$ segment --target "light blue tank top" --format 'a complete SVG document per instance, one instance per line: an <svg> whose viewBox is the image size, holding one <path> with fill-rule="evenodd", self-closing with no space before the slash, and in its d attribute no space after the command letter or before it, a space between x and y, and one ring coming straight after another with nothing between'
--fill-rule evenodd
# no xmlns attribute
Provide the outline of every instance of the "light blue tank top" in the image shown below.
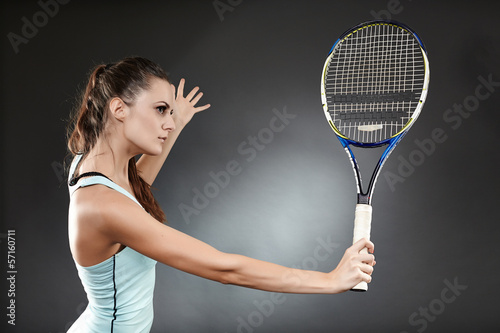
<svg viewBox="0 0 500 333"><path fill-rule="evenodd" d="M155 282L155 269L156 261L141 254L126 246L124 249L101 263L88 267L84 267L75 262L79 276L88 298L88 305L84 312L71 327L68 332L75 333L85 333L89 332L102 333L110 332L117 333L127 333L150 332L153 320L153 294ZM104 176L91 176L79 179L75 185L69 185L70 197L77 188L99 184L104 185L125 195L135 202L140 205L138 201L128 192ZM83 156L77 154L70 168L69 179L72 179L77 166Z"/></svg>

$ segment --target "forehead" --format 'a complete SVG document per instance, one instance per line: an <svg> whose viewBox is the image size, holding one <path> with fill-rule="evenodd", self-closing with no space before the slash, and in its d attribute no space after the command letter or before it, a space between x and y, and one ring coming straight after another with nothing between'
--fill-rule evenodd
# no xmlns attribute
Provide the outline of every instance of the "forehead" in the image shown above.
<svg viewBox="0 0 500 333"><path fill-rule="evenodd" d="M157 78L153 78L150 82L150 87L141 92L136 101L147 101L149 102L164 101L170 104L173 100L174 94L174 90L171 84L165 80ZM151 101L152 98L155 101Z"/></svg>

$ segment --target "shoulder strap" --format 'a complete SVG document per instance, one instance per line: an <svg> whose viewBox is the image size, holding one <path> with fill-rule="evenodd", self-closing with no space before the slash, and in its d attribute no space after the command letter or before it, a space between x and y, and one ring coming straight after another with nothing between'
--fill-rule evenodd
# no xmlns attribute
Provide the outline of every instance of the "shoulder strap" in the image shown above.
<svg viewBox="0 0 500 333"><path fill-rule="evenodd" d="M68 181L70 181L72 180L77 167L79 164L83 156L82 154L76 154L71 164L68 177Z"/></svg>
<svg viewBox="0 0 500 333"><path fill-rule="evenodd" d="M102 176L108 179L110 179L103 174L99 172L87 172L82 174L77 177L73 177L69 182L69 186L74 186L80 179L84 177L95 176Z"/></svg>
<svg viewBox="0 0 500 333"><path fill-rule="evenodd" d="M77 189L81 187L85 187L98 184L104 185L121 193L125 195L142 207L135 197L128 192L120 186L113 182L109 178L102 176L91 176L84 178L80 179L74 187L71 192L72 193Z"/></svg>
<svg viewBox="0 0 500 333"><path fill-rule="evenodd" d="M100 173L95 172L85 173L76 178L73 177L76 169L83 155L76 155L74 159L70 168L69 177L68 187L69 187L70 196L79 188L98 184L106 186L119 192L126 196L135 202L142 207L135 197L123 188L115 183L105 176Z"/></svg>

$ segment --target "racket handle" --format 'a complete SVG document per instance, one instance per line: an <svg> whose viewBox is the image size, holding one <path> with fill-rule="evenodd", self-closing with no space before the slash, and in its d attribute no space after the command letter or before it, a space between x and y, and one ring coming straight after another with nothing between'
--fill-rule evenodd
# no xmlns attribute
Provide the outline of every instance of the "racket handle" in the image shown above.
<svg viewBox="0 0 500 333"><path fill-rule="evenodd" d="M355 216L354 225L353 244L354 243L363 238L370 239L371 223L372 215L372 206L367 204L356 204ZM367 291L369 285L365 282L360 282L350 290L355 291ZM368 253L367 248L363 248L359 253Z"/></svg>

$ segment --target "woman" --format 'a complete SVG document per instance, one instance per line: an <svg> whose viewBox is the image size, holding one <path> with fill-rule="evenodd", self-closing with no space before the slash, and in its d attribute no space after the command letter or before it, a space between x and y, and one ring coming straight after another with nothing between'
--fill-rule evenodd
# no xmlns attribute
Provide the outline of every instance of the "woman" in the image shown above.
<svg viewBox="0 0 500 333"><path fill-rule="evenodd" d="M361 240L348 249L338 266L329 273L292 269L239 255L223 253L202 242L165 225L165 215L152 195L150 188L180 132L196 112L208 109L210 105L196 106L202 95L196 87L184 98L184 79L180 83L176 92L162 68L150 61L142 58L128 58L114 64L97 66L91 75L69 135L68 148L75 157L70 169L69 184L71 199L69 210L69 238L71 251L80 277L89 301L88 307L71 328L69 332L149 332L153 318L153 294L156 261L186 272L219 282L270 291L292 293L338 293L349 289L361 281L370 282L375 261L372 254L359 254L360 249L367 247L373 253L373 244L366 240ZM142 155L136 163L136 155Z"/></svg>

